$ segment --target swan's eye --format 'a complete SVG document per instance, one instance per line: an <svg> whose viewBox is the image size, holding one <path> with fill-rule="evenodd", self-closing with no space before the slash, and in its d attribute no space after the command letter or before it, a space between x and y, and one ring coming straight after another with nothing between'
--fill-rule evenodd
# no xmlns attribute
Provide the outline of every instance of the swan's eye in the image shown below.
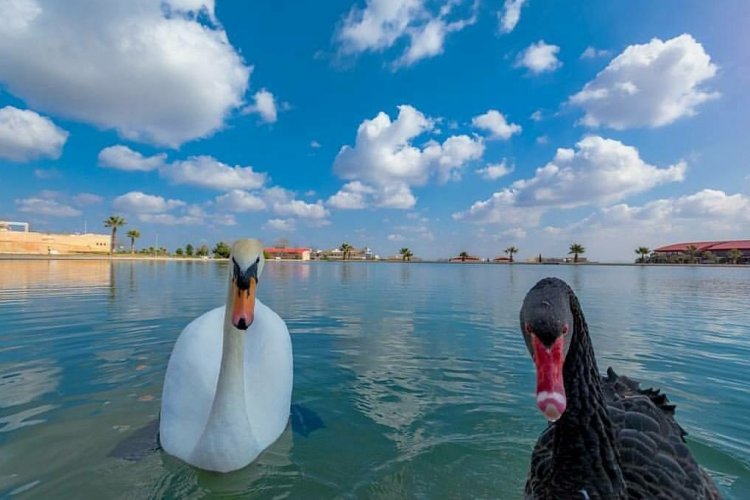
<svg viewBox="0 0 750 500"><path fill-rule="evenodd" d="M531 327L529 323L525 324L525 330L527 334L531 335L533 332Z"/></svg>
<svg viewBox="0 0 750 500"><path fill-rule="evenodd" d="M567 324L564 324L562 328L562 335L567 335L569 331L569 328Z"/></svg>
<svg viewBox="0 0 750 500"><path fill-rule="evenodd" d="M258 256L256 260L256 264L258 264L260 261L260 256Z"/></svg>

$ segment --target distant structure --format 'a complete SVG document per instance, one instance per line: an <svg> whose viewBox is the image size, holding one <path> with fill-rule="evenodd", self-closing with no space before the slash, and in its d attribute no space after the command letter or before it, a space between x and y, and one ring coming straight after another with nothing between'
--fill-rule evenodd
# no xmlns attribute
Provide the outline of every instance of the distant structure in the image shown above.
<svg viewBox="0 0 750 500"><path fill-rule="evenodd" d="M473 262L471 263L477 262L481 262L484 260L481 258L476 256L468 255L463 257L461 256L456 256L449 259L449 262L456 263Z"/></svg>
<svg viewBox="0 0 750 500"><path fill-rule="evenodd" d="M311 255L311 258L315 260L343 260L343 251L338 248L327 250L314 250ZM347 260L377 260L378 256L374 254L372 250L366 246L362 248L352 248L347 256Z"/></svg>
<svg viewBox="0 0 750 500"><path fill-rule="evenodd" d="M668 262L680 259L690 255L691 250L696 253L696 257L701 260L705 259L706 254L710 252L711 257L718 261L726 261L733 257L729 254L734 250L740 251L742 255L739 259L739 263L750 263L750 240L725 240L720 241L705 241L678 243L660 247L652 251L651 262Z"/></svg>
<svg viewBox="0 0 750 500"><path fill-rule="evenodd" d="M29 223L23 222L0 221L0 254L25 254L50 255L87 253L92 254L106 254L110 252L111 236L107 234L73 234L43 233L30 231Z"/></svg>
<svg viewBox="0 0 750 500"><path fill-rule="evenodd" d="M264 248L264 251L270 260L296 260L307 261L311 260L311 254L312 250L309 248L297 248L275 247Z"/></svg>

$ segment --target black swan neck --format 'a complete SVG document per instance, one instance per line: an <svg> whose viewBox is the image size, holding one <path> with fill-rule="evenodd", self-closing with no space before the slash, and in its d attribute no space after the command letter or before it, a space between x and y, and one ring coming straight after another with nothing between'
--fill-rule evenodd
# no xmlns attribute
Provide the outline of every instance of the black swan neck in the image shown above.
<svg viewBox="0 0 750 500"><path fill-rule="evenodd" d="M585 319L575 296L571 294L571 307L574 317L574 334L563 369L563 373L567 402L567 410L555 425L554 462L551 484L559 498L626 498L626 489L621 469L615 435L607 411L599 373Z"/></svg>

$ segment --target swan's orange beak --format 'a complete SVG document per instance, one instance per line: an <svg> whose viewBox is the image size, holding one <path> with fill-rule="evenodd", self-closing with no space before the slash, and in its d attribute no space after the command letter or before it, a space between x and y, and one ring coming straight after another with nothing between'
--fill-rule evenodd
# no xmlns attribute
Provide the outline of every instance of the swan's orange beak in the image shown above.
<svg viewBox="0 0 750 500"><path fill-rule="evenodd" d="M537 378L537 406L549 421L553 422L559 419L566 409L566 397L563 378L564 352L564 336L559 336L549 348L532 333L531 337L534 362L536 366Z"/></svg>
<svg viewBox="0 0 750 500"><path fill-rule="evenodd" d="M247 330L254 320L254 313L257 281L253 276L249 280L249 288L243 290L234 283L234 297L232 313L232 323L236 329Z"/></svg>

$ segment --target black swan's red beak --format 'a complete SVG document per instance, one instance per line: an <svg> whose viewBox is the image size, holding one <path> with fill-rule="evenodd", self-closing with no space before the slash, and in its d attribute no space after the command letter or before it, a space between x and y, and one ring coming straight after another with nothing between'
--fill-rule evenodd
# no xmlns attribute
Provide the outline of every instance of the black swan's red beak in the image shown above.
<svg viewBox="0 0 750 500"><path fill-rule="evenodd" d="M537 406L549 421L553 422L559 419L566 409L566 397L563 378L564 352L564 336L559 336L549 348L532 333L531 337L532 341L533 359L536 366L537 378Z"/></svg>

